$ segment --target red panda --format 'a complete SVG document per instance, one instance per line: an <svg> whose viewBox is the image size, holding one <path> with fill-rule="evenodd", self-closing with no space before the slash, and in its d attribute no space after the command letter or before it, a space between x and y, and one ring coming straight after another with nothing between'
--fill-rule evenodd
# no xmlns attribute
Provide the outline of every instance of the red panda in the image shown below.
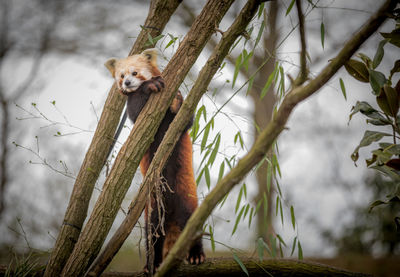
<svg viewBox="0 0 400 277"><path fill-rule="evenodd" d="M154 269L158 267L176 241L187 221L198 205L197 190L192 163L192 145L188 130L193 124L192 120L186 127L175 147L163 171L163 177L166 181L169 188L163 191L163 199L165 210L165 221L161 223L153 195L151 200L152 212L148 223L147 206L145 210L146 218L146 240L148 227L151 223L152 241L154 248ZM164 81L157 66L157 49L144 50L141 54L121 59L113 58L104 63L115 79L121 93L127 96L127 110L129 118L134 123L148 99L150 94L161 91L164 86ZM183 100L182 95L178 92L161 123L153 141L140 163L140 168L143 176L145 175L153 157L169 126L179 109ZM198 238L187 255L187 261L191 264L202 264L205 259L201 238ZM166 231L164 236L161 231L161 226ZM149 268L148 254L146 268ZM148 243L146 245L148 251Z"/></svg>

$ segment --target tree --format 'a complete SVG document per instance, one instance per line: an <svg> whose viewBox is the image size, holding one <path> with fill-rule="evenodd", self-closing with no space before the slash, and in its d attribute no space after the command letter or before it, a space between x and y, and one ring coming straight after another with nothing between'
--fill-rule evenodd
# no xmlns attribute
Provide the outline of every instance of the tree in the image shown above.
<svg viewBox="0 0 400 277"><path fill-rule="evenodd" d="M209 1L199 15L171 61L163 73L167 86L163 93L151 97L134 127L129 138L122 148L106 181L102 192L97 202L91 217L83 230L71 254L72 247L62 254L53 254L54 258L63 254L62 262L56 265L49 263L47 273L55 269L57 273L64 266L62 274L66 276L82 275L98 253L132 178L140 160L148 146L164 113L172 99L179 85L227 10L233 1ZM289 116L296 105L313 94L327 82L369 36L374 33L386 18L386 13L394 8L396 1L387 1L382 7L364 26L354 37L347 42L337 56L313 79L307 82L306 77L307 66L305 58L306 54L305 43L301 51L301 63L299 76L293 82L290 90L286 93L279 107L269 123L261 132L253 147L224 178L222 178L193 215L181 236L157 274L161 275L165 274L182 259L192 239L196 237L204 222L218 202L253 168L263 159L279 135L284 129ZM208 83L216 71L223 58L237 37L242 34L245 27L261 3L257 0L248 2L229 30L225 32L219 44L214 51L184 103L174 122L171 126L153 160L135 202L131 204L130 213L137 217L143 209L148 191L157 184L160 177L160 168L167 157L176 137L188 121ZM96 159L95 167L89 166L84 162L80 171L88 175L93 173L90 179L95 179L104 162L106 151L111 143L109 138L115 129L118 120L111 116L107 120L103 115L98 126L107 125L112 129L107 128L106 137L96 132L93 141L99 139L99 145L92 142L93 150L101 154L90 158L91 150L88 151L87 160L91 162ZM73 217L66 222L64 228L73 229L77 236L83 223L81 218L76 225L70 222L77 217ZM106 103L104 115L112 103L123 102L112 90L109 98L115 97ZM79 193L72 193L71 202L75 201ZM81 181L78 176L75 188L84 187L77 184ZM79 217L84 216L87 208L84 207ZM120 115L121 109L117 108L116 114ZM152 118L143 115L152 113ZM65 234L58 237L65 240ZM90 192L84 194L86 198ZM157 5L157 1L151 3ZM68 261L63 265L69 256Z"/></svg>

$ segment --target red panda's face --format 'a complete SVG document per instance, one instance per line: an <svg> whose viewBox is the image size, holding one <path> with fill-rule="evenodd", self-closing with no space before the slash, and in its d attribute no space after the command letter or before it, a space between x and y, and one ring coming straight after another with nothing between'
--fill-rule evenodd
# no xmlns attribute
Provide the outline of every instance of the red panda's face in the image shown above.
<svg viewBox="0 0 400 277"><path fill-rule="evenodd" d="M152 77L160 75L160 72L157 67L156 62L157 53L154 49L146 50L140 54L131 56L121 59L112 59L108 60L105 64L112 74L115 79L120 90L126 93L134 92L143 82L152 78Z"/></svg>
<svg viewBox="0 0 400 277"><path fill-rule="evenodd" d="M132 92L136 90L143 82L152 78L153 77L151 72L147 65L149 63L141 65L136 63L136 64L121 62L121 61L116 65L115 78L119 88L126 92Z"/></svg>

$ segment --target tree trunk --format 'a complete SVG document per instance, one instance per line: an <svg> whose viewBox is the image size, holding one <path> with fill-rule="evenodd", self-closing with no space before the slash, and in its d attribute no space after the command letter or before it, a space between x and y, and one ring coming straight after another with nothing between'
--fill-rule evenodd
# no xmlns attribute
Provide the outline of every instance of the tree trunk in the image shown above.
<svg viewBox="0 0 400 277"><path fill-rule="evenodd" d="M267 55L259 55L254 59L255 67L259 67L268 58L269 60L262 68L255 79L250 94L253 100L254 108L253 118L257 127L254 130L254 141L256 141L259 135L259 131L264 129L271 120L276 99L274 88L272 85L261 100L261 92L268 78L274 70L276 60L275 56L275 52L278 36L276 24L279 4L278 1L271 1L269 4L268 18L264 18L266 25L266 29L268 29L268 33L264 32L263 46ZM260 208L257 214L257 238L261 237L266 242L269 244L271 235L275 234L272 222L273 194L272 186L273 180L268 174L267 161L256 170L256 176L258 187L258 192L254 199L256 205L259 201L263 201L264 195L266 195L267 203L263 203L262 207L266 204L265 208ZM267 187L267 182L271 182L270 191ZM272 149L269 154L274 152Z"/></svg>
<svg viewBox="0 0 400 277"><path fill-rule="evenodd" d="M125 97L118 93L115 83L109 93L101 116L93 138L80 169L71 195L69 204L65 214L62 226L45 271L45 277L59 276L77 241L83 224L86 218L89 202L96 182L107 158L108 150L113 141L113 139L125 102ZM164 1L160 0L152 0L150 6L149 13L144 25L152 28L143 28L139 35L129 54L130 55L140 52L145 49L145 44L148 39L148 35L154 37L160 34L181 1L177 0Z"/></svg>
<svg viewBox="0 0 400 277"><path fill-rule="evenodd" d="M118 210L127 191L141 159L151 143L161 121L179 86L194 63L208 40L234 0L209 0L192 26L189 32L181 43L179 48L162 74L165 80L166 88L160 93L151 95L147 103L138 118L127 140L122 147L106 180L101 193L96 203L91 216L84 228L75 247L62 272L62 276L81 276L97 255L112 225ZM105 153L109 147L104 147Z"/></svg>

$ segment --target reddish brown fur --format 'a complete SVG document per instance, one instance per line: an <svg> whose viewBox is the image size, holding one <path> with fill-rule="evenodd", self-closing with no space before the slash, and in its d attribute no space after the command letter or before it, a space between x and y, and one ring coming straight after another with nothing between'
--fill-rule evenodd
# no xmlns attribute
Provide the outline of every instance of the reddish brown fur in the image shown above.
<svg viewBox="0 0 400 277"><path fill-rule="evenodd" d="M163 259L167 256L170 250L173 246L177 240L182 230L180 228L175 222L172 222L168 224L166 232L166 235L163 246L162 255Z"/></svg>
<svg viewBox="0 0 400 277"><path fill-rule="evenodd" d="M185 199L184 203L189 210L193 212L198 205L197 191L197 187L194 176L192 162L192 145L190 137L187 131L182 137L180 141L180 145L177 163L181 165L181 166L176 176L176 191Z"/></svg>

